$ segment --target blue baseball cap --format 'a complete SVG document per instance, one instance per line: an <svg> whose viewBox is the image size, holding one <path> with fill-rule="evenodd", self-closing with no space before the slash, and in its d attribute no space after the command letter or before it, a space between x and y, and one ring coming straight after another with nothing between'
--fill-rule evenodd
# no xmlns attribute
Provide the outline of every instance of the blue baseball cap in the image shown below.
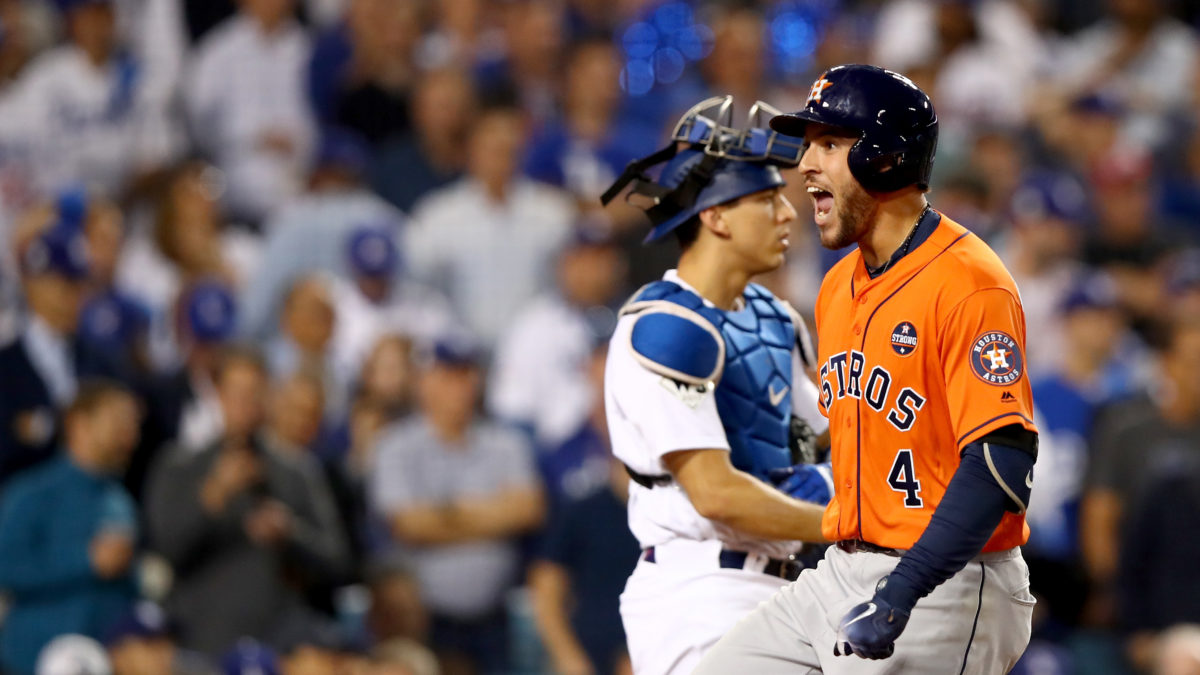
<svg viewBox="0 0 1200 675"><path fill-rule="evenodd" d="M224 675L280 675L278 659L274 651L251 639L243 639L232 649L223 656L221 663L221 670Z"/></svg>
<svg viewBox="0 0 1200 675"><path fill-rule="evenodd" d="M108 349L122 348L147 330L150 320L148 311L134 300L114 291L108 291L92 297L81 310L79 329L80 338L92 344Z"/></svg>
<svg viewBox="0 0 1200 675"><path fill-rule="evenodd" d="M54 3L59 12L66 13L83 6L95 4L111 5L114 0L54 0Z"/></svg>
<svg viewBox="0 0 1200 675"><path fill-rule="evenodd" d="M235 335L237 318L236 305L232 292L221 282L210 280L197 282L186 293L183 310L187 331L199 343L218 343L230 340Z"/></svg>
<svg viewBox="0 0 1200 675"><path fill-rule="evenodd" d="M1110 95L1095 93L1090 93L1079 96L1070 102L1070 109L1074 111L1117 118L1124 115L1126 111L1125 105L1118 99Z"/></svg>
<svg viewBox="0 0 1200 675"><path fill-rule="evenodd" d="M1119 307L1120 303L1115 283L1111 277L1102 273L1090 273L1082 276L1073 283L1060 303L1060 313L1069 314L1078 310L1097 309L1114 309Z"/></svg>
<svg viewBox="0 0 1200 675"><path fill-rule="evenodd" d="M347 239L347 254L351 268L357 276L372 277L391 277L398 266L399 256L396 244L391 234L384 227L364 226L354 230Z"/></svg>
<svg viewBox="0 0 1200 675"><path fill-rule="evenodd" d="M1048 218L1055 218L1069 223L1082 224L1089 218L1090 211L1087 192L1083 184L1071 174L1059 171L1045 170L1036 170L1026 175L1012 197L1010 205L1013 216L1022 220L1040 220Z"/></svg>
<svg viewBox="0 0 1200 675"><path fill-rule="evenodd" d="M433 364L458 368L475 367L481 365L483 358L483 351L476 341L468 336L461 334L453 334L440 337L435 340L430 351L430 360Z"/></svg>
<svg viewBox="0 0 1200 675"><path fill-rule="evenodd" d="M570 250L578 248L600 248L614 246L617 242L616 234L613 227L609 222L596 218L585 218L575 224L571 231L571 235L567 240L563 250Z"/></svg>
<svg viewBox="0 0 1200 675"><path fill-rule="evenodd" d="M365 171L370 159L370 151L367 142L358 134L350 130L339 127L328 127L323 130L316 155L315 162L315 167L338 167L350 170L356 173L361 173Z"/></svg>
<svg viewBox="0 0 1200 675"><path fill-rule="evenodd" d="M59 191L55 201L55 207L57 214L57 220L54 227L60 227L82 231L86 220L89 206L89 198L85 187L81 185L74 185Z"/></svg>
<svg viewBox="0 0 1200 675"><path fill-rule="evenodd" d="M54 274L77 280L86 279L89 273L89 265L86 239L80 230L66 227L51 227L41 233L26 246L21 256L21 266L25 273L32 276Z"/></svg>
<svg viewBox="0 0 1200 675"><path fill-rule="evenodd" d="M150 639L175 636L176 627L162 608L153 602L143 601L137 603L113 625L108 630L104 635L104 645L112 646L128 639Z"/></svg>

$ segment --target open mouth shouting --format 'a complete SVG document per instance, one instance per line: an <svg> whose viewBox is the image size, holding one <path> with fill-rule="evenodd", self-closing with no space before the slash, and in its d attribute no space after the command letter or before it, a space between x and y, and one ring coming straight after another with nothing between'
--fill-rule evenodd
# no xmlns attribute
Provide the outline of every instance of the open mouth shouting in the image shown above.
<svg viewBox="0 0 1200 675"><path fill-rule="evenodd" d="M823 227L828 221L835 205L835 200L833 194L829 191L821 187L814 185L808 185L807 192L813 201L814 213L814 219L818 227Z"/></svg>

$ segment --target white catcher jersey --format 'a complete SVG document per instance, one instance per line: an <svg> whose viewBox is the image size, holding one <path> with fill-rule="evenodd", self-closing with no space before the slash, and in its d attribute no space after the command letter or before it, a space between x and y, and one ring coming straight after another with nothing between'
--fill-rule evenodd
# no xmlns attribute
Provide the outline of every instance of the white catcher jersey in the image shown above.
<svg viewBox="0 0 1200 675"><path fill-rule="evenodd" d="M729 449L713 392L697 395L691 390L681 392L674 381L652 372L637 361L630 343L635 316L620 317L610 342L605 377L605 399L608 424L614 455L636 472L647 475L669 475L662 458L669 452L698 449ZM673 482L668 485L649 488L631 482L628 506L630 529L643 548L660 545L674 539L720 540L729 548L783 557L799 548L799 542L770 541L745 536L700 515L679 485ZM820 432L828 424L817 408L817 391L800 362L799 356L793 353L793 411ZM694 291L674 270L670 270L662 278Z"/></svg>

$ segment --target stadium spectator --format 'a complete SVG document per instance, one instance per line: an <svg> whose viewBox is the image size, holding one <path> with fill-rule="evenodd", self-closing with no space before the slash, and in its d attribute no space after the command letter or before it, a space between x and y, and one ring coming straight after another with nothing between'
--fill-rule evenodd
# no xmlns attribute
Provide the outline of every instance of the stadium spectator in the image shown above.
<svg viewBox="0 0 1200 675"><path fill-rule="evenodd" d="M1082 254L1084 263L1103 270L1115 278L1123 307L1133 320L1135 329L1144 335L1151 331L1155 322L1166 313L1166 281L1162 264L1173 242L1172 237L1159 215L1154 212L1154 195L1156 188L1148 156L1137 154L1116 154L1096 169L1091 178L1095 194L1096 219L1097 227L1089 232Z"/></svg>
<svg viewBox="0 0 1200 675"><path fill-rule="evenodd" d="M382 336L375 344L363 365L358 382L361 395L380 405L386 418L394 421L406 416L411 410L416 378L413 361L414 344L411 338L396 334Z"/></svg>
<svg viewBox="0 0 1200 675"><path fill-rule="evenodd" d="M214 281L201 281L184 290L179 299L175 319L179 344L183 354L183 364L163 381L159 400L151 405L151 411L160 409L168 438L185 447L202 448L220 437L224 424L219 398L214 384L222 351L236 333L237 310L232 293L224 284Z"/></svg>
<svg viewBox="0 0 1200 675"><path fill-rule="evenodd" d="M19 470L47 459L53 451L58 435L57 412L71 402L76 393L79 357L75 335L88 272L85 241L80 233L72 228L53 225L33 234L29 240L16 242L27 314L16 339L0 349L0 370L6 374L0 380L0 483Z"/></svg>
<svg viewBox="0 0 1200 675"><path fill-rule="evenodd" d="M402 259L391 228L367 226L355 229L346 236L342 245L349 268L348 278L335 280L331 285L331 292L338 311L338 319L332 347L337 366L345 379L349 380L360 371L363 362L372 346L385 334L401 334L409 336L416 342L424 344L456 328L457 323L446 300L433 291L405 278Z"/></svg>
<svg viewBox="0 0 1200 675"><path fill-rule="evenodd" d="M1129 510L1144 490L1162 461L1177 449L1192 451L1200 447L1200 387L1192 374L1200 364L1200 326L1193 318L1170 324L1159 352L1159 372L1155 374L1162 384L1161 395L1137 397L1113 406L1100 417L1092 434L1091 452L1084 482L1085 489L1080 512L1080 540L1083 559L1090 576L1104 590L1110 590L1116 579L1117 565L1121 553L1119 543L1122 529L1128 522Z"/></svg>
<svg viewBox="0 0 1200 675"><path fill-rule="evenodd" d="M499 28L502 50L491 58L485 58L476 64L476 81L484 99L497 101L512 98L523 111L534 129L539 128L556 114L559 95L560 69L563 62L565 15L560 3L543 0L515 0L495 7L495 18Z"/></svg>
<svg viewBox="0 0 1200 675"><path fill-rule="evenodd" d="M350 0L342 23L326 31L317 38L308 68L309 96L322 124L341 126L355 131L373 146L409 131L410 88L416 76L414 57L421 26L419 4L408 0Z"/></svg>
<svg viewBox="0 0 1200 675"><path fill-rule="evenodd" d="M1025 122L1026 96L1046 49L1021 3L1008 0L990 0L986 2L903 0L888 3L882 8L876 27L873 63L905 73L929 67L940 122L945 125L940 131L939 142L955 154L978 127L999 126L1013 128Z"/></svg>
<svg viewBox="0 0 1200 675"><path fill-rule="evenodd" d="M555 447L575 433L590 414L598 397L586 374L591 355L599 337L609 334L616 321L613 305L623 288L624 264L610 234L597 224L586 222L576 227L572 238L559 254L556 267L557 284L555 289L537 296L510 319L509 326L498 344L488 391L488 406L493 415L529 431L539 446Z"/></svg>
<svg viewBox="0 0 1200 675"><path fill-rule="evenodd" d="M444 68L423 73L414 86L411 105L412 130L410 134L386 142L377 150L369 170L369 181L373 190L401 210L411 212L417 201L428 193L461 177L466 161L466 145L464 141L469 120L475 106L472 82L462 70Z"/></svg>
<svg viewBox="0 0 1200 675"><path fill-rule="evenodd" d="M766 27L763 14L752 6L735 6L719 9L712 23L713 35L713 48L702 64L702 71L708 91L715 95L732 94L746 109L753 101L768 99L767 90ZM744 114L744 109L737 114Z"/></svg>
<svg viewBox="0 0 1200 675"><path fill-rule="evenodd" d="M151 310L157 323L169 327L170 309L183 289L199 279L218 278L236 289L246 283L259 260L259 243L257 237L227 222L220 211L219 200L226 187L226 175L211 165L197 160L188 160L174 167L165 177L155 204L152 232L134 231L123 246L116 274L116 283L119 289L137 299ZM164 354L161 358L167 363L172 357Z"/></svg>
<svg viewBox="0 0 1200 675"><path fill-rule="evenodd" d="M1006 211L1012 223L997 249L1021 290L1022 303L1031 325L1039 326L1039 330L1032 332L1027 346L1030 367L1035 374L1053 366L1063 355L1068 346L1063 341L1056 316L1070 287L1083 271L1079 258L1086 226L1091 218L1087 192L1083 184L1068 173L1041 169L1028 172L1022 177Z"/></svg>
<svg viewBox="0 0 1200 675"><path fill-rule="evenodd" d="M232 647L240 636L264 638L282 622L307 611L302 600L306 588L293 586L292 580L337 579L346 564L345 544L324 528L327 524L313 507L308 478L266 444L262 434L267 372L258 354L244 350L226 353L215 380L224 419L223 437L201 449L174 448L165 453L151 474L145 511L152 545L174 566L175 582L166 607L179 620L185 645L216 657Z"/></svg>
<svg viewBox="0 0 1200 675"><path fill-rule="evenodd" d="M415 277L443 293L469 329L490 347L515 312L546 284L553 255L568 236L575 213L570 198L562 192L520 176L519 165L525 141L525 120L521 110L510 107L493 107L477 115L468 132L468 176L431 194L415 209L408 233L406 250Z"/></svg>
<svg viewBox="0 0 1200 675"><path fill-rule="evenodd" d="M135 597L134 568L138 537L138 521L134 503L118 479L137 440L138 410L136 399L118 384L100 381L83 382L65 414L63 455L14 479L5 489L0 507L0 586L8 592L13 602L0 637L0 655L4 668L20 675L33 675L39 652L56 636L72 632L100 639L108 626L125 612Z"/></svg>
<svg viewBox="0 0 1200 675"><path fill-rule="evenodd" d="M396 540L409 556L425 602L432 616L432 644L445 673L506 672L508 635L505 596L520 572L517 537L540 525L543 514L543 501L529 445L521 435L477 416L476 409L482 382L478 349L463 339L443 339L433 349L418 382L420 414L389 429L380 440L371 485L372 508L388 524Z"/></svg>
<svg viewBox="0 0 1200 675"><path fill-rule="evenodd" d="M265 225L266 236L261 265L243 291L243 301L246 312L245 334L254 338L270 337L274 331L278 317L279 304L289 285L299 276L324 271L340 277L350 277L350 270L345 252L347 236L356 229L368 225L387 231L392 237L399 238L404 224L402 214L368 189L362 180L370 152L361 138L343 129L329 128L324 131L315 163L309 176L307 191L276 212Z"/></svg>
<svg viewBox="0 0 1200 675"><path fill-rule="evenodd" d="M57 0L69 42L41 54L25 69L0 104L0 139L20 161L27 162L34 178L34 186L45 195L79 182L109 197L119 196L127 183L139 173L155 169L167 163L172 157L150 136L166 127L164 100L145 94L146 81L138 75L147 66L123 49L117 31L113 0Z"/></svg>
<svg viewBox="0 0 1200 675"><path fill-rule="evenodd" d="M301 370L284 377L276 382L268 406L268 422L263 442L274 455L306 479L309 508L314 519L314 529L320 533L328 550L338 550L339 567L303 585L309 589L310 603L333 612L332 595L334 588L349 581L352 576L349 540L335 500L331 482L337 475L329 475L315 453L322 426L324 397L321 379L317 375Z"/></svg>
<svg viewBox="0 0 1200 675"><path fill-rule="evenodd" d="M502 49L503 41L489 20L487 3L481 0L456 0L436 3L430 13L431 22L418 48L418 65L428 69L434 69L446 67L473 68L478 61L485 59Z"/></svg>
<svg viewBox="0 0 1200 675"><path fill-rule="evenodd" d="M1131 661L1142 671L1194 673L1200 668L1200 652L1195 651L1197 627L1200 623L1200 593L1191 581L1200 549L1197 539L1187 537L1165 550L1152 544L1200 517L1200 458L1194 448L1177 447L1158 454L1147 471L1148 482L1129 506L1127 520L1122 531L1116 587L1121 627L1129 632L1126 647ZM1168 651L1171 642L1184 641L1192 647L1185 650L1178 645ZM1189 652L1191 659L1181 659L1178 652ZM1169 666L1174 661L1180 665Z"/></svg>
<svg viewBox="0 0 1200 675"><path fill-rule="evenodd" d="M525 172L533 178L563 188L576 196L582 210L599 208L599 196L638 154L640 148L653 146L657 141L658 131L653 125L621 117L623 97L619 85L620 60L618 50L609 39L594 38L575 44L569 52L565 70L562 114L534 132L525 162Z"/></svg>
<svg viewBox="0 0 1200 675"><path fill-rule="evenodd" d="M310 38L292 17L296 0L241 0L238 14L212 30L198 46L183 89L190 126L199 146L210 155L229 178L222 205L237 220L255 225L299 192L314 141L314 130L305 93L304 70L310 55Z"/></svg>
<svg viewBox="0 0 1200 675"><path fill-rule="evenodd" d="M1051 86L1043 88L1039 95L1072 99L1081 95L1101 95L1117 102L1129 112L1121 126L1121 136L1124 142L1146 150L1158 150L1171 142L1171 117L1186 112L1192 101L1191 85L1196 77L1197 41L1193 31L1166 13L1166 3L1161 0L1109 0L1107 17L1075 35L1056 56L1051 76Z"/></svg>
<svg viewBox="0 0 1200 675"><path fill-rule="evenodd" d="M338 317L331 294L329 277L319 274L312 274L296 279L284 297L279 324L279 333L268 345L266 355L272 376L278 379L303 369L318 374L324 384L326 414L333 420L339 420L346 410L349 387L344 375L338 368L330 348Z"/></svg>
<svg viewBox="0 0 1200 675"><path fill-rule="evenodd" d="M143 601L137 603L105 631L104 642L112 668L112 675L215 675L215 668L201 655L181 649L176 644L176 628L161 607L149 602Z"/></svg>
<svg viewBox="0 0 1200 675"><path fill-rule="evenodd" d="M556 673L585 674L631 673L619 612L619 597L640 553L637 541L628 530L626 504L630 479L624 465L610 456L607 461L608 483L588 496L566 505L555 515L543 539L541 550L529 573L535 615L540 635L549 652Z"/></svg>
<svg viewBox="0 0 1200 675"><path fill-rule="evenodd" d="M422 602L419 585L411 570L397 557L384 555L369 563L364 575L371 599L366 620L371 639L375 644L380 645L395 641L404 641L423 645L429 638L429 615Z"/></svg>
<svg viewBox="0 0 1200 675"><path fill-rule="evenodd" d="M1139 362L1130 346L1132 341L1110 279L1096 273L1078 279L1058 306L1063 344L1071 346L1032 376L1031 384L1038 408L1041 439L1035 493L1031 498L1027 514L1032 535L1023 550L1031 570L1031 589L1041 604L1039 634L1058 643L1066 640L1070 626L1079 624L1089 592L1079 542L1079 510L1093 429L1103 409L1139 393L1141 384L1133 368Z"/></svg>
<svg viewBox="0 0 1200 675"><path fill-rule="evenodd" d="M320 452L320 458L334 498L343 529L347 534L357 570L370 552L386 547L379 541L388 539L369 518L367 495L368 474L374 464L374 451L379 433L394 417L389 415L385 406L371 396L360 392L353 402L344 429L335 430L324 439Z"/></svg>

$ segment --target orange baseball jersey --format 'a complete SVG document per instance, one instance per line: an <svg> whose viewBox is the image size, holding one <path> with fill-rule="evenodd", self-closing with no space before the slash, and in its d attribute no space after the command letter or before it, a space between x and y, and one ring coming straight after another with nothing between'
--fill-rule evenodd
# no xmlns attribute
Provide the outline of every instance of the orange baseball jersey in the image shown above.
<svg viewBox="0 0 1200 675"><path fill-rule="evenodd" d="M884 547L911 549L926 527L960 461L962 447L998 428L1017 423L1034 432L1032 394L1023 353L1027 330L1017 286L996 254L980 238L944 216L928 238L874 280L868 275L861 251L846 256L826 274L816 305L822 410L829 417L835 492L823 518L823 534L831 540L862 539ZM1002 550L1025 543L1029 533L1023 516L1007 512L983 551Z"/></svg>

